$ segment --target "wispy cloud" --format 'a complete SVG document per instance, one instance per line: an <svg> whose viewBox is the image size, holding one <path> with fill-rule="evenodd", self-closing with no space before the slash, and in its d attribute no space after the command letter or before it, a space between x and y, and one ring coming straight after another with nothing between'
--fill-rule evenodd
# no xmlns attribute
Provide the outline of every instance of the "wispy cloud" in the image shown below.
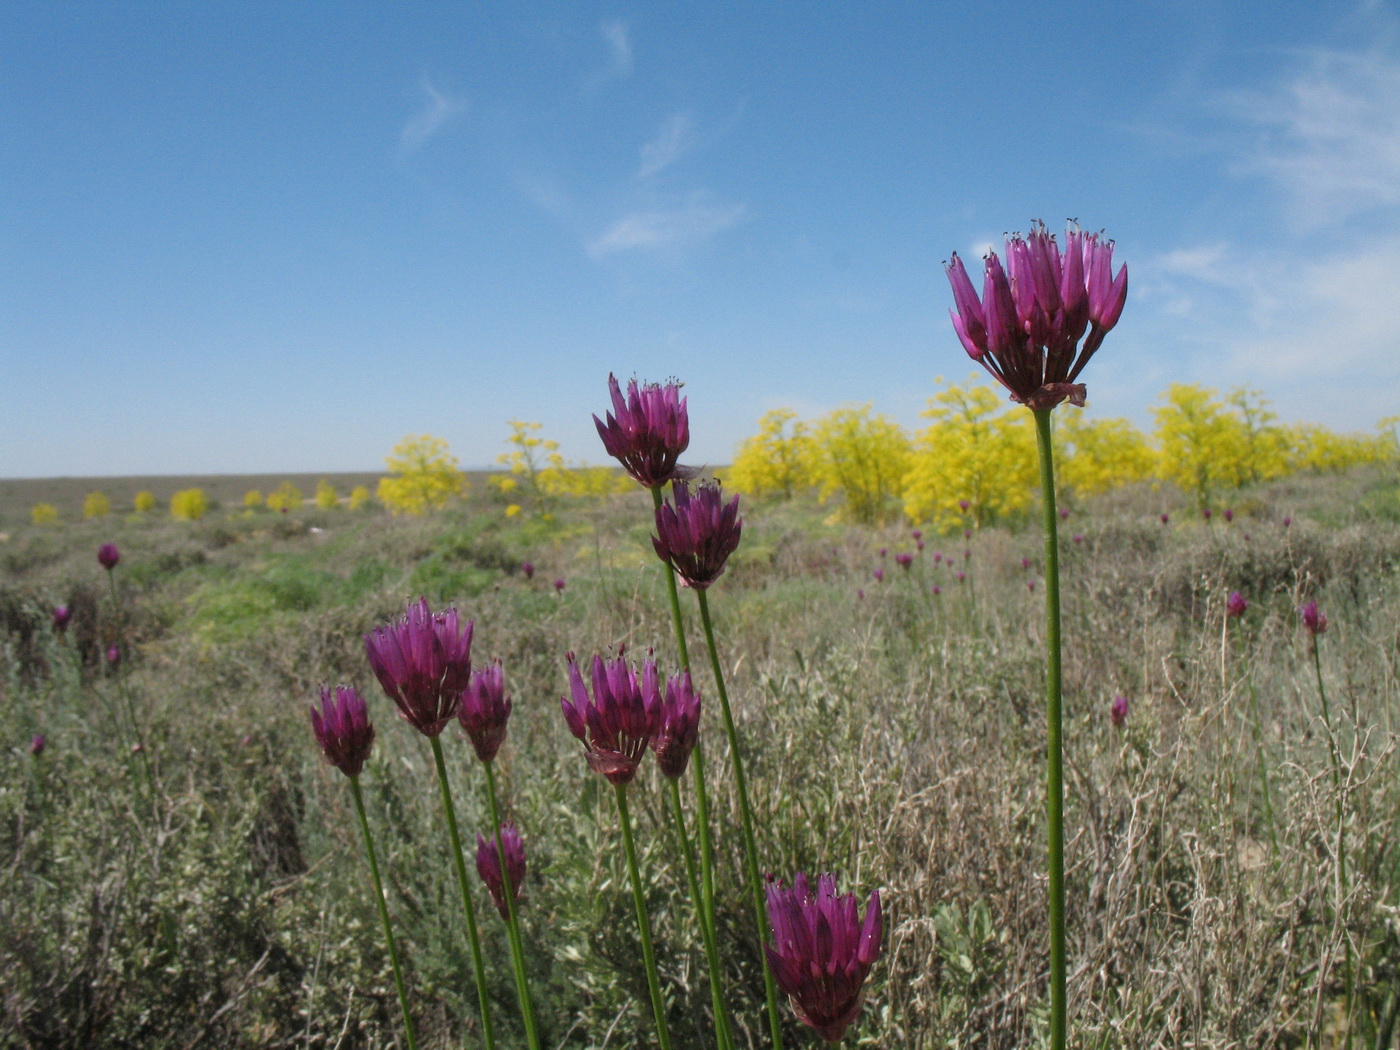
<svg viewBox="0 0 1400 1050"><path fill-rule="evenodd" d="M673 114L665 122L656 135L641 147L641 166L638 173L638 178L647 178L655 175L671 165L694 146L693 123L687 114Z"/></svg>
<svg viewBox="0 0 1400 1050"><path fill-rule="evenodd" d="M422 108L410 118L401 131L398 148L400 157L411 155L421 149L426 142L444 126L467 110L467 101L454 96L436 87L427 75L419 80L424 99Z"/></svg>
<svg viewBox="0 0 1400 1050"><path fill-rule="evenodd" d="M612 80L625 78L631 73L633 66L633 51L628 24L617 19L601 22L600 33L607 50L607 65L588 79L589 86L597 86Z"/></svg>
<svg viewBox="0 0 1400 1050"><path fill-rule="evenodd" d="M685 246L703 241L740 222L746 210L742 204L734 205L714 201L708 194L696 193L678 204L637 210L619 219L587 246L588 253L596 258L627 251L660 249Z"/></svg>

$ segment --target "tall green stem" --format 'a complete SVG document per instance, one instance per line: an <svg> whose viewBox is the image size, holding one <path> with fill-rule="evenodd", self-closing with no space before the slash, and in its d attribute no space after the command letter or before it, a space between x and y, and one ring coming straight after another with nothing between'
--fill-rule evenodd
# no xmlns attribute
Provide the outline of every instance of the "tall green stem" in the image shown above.
<svg viewBox="0 0 1400 1050"><path fill-rule="evenodd" d="M1067 987L1064 862L1061 623L1056 502L1050 409L1033 410L1036 426L1042 494L1043 525L1045 542L1047 752L1047 789L1050 943L1051 1050L1065 1050L1067 1029Z"/></svg>
<svg viewBox="0 0 1400 1050"><path fill-rule="evenodd" d="M155 778L151 758L147 749L135 714L135 710L127 682L127 672L124 662L131 655L124 651L125 635L124 610L120 600L113 571L109 569L107 573L109 581L114 617L117 624L117 642L119 655L124 661L117 666L118 693L123 703L135 744L135 749L141 756L146 782L148 801L154 813L155 801Z"/></svg>
<svg viewBox="0 0 1400 1050"><path fill-rule="evenodd" d="M710 986L717 1041L720 1050L730 1050L733 1044L723 1000L723 993L719 978L722 972L714 930L705 913L705 902L686 828L678 780L667 779L672 806L672 817L678 836L690 891L700 924L710 975Z"/></svg>
<svg viewBox="0 0 1400 1050"><path fill-rule="evenodd" d="M626 784L616 784L615 789L633 895L654 1017L661 1050L670 1050L670 1040L652 942L648 914L641 882L626 795Z"/></svg>
<svg viewBox="0 0 1400 1050"><path fill-rule="evenodd" d="M1311 638L1313 660L1328 740L1334 791L1337 828L1337 878L1336 893L1339 922L1348 890L1345 833L1345 810L1342 783L1340 754L1338 750L1320 663L1320 651L1316 634ZM1351 1018L1354 1000L1355 978L1350 941L1345 944L1346 1028L1345 1047L1349 1050L1352 1044L1352 1027Z"/></svg>
<svg viewBox="0 0 1400 1050"><path fill-rule="evenodd" d="M532 1000L529 990L524 960L523 947L516 905L516 888L511 884L502 832L492 762L484 762L489 806L502 876L504 895L507 905L507 925L518 998L520 1003L528 1044L532 1050L539 1050L540 1046Z"/></svg>
<svg viewBox="0 0 1400 1050"><path fill-rule="evenodd" d="M713 675L720 700L724 724L730 746L741 813L741 824L745 848L745 862L761 949L768 944L770 936L763 900L762 882L759 870L753 822L739 740L732 713L717 650L706 590L700 588L696 592ZM781 1017L776 986L766 952L761 950L766 996L774 1050L782 1049Z"/></svg>
<svg viewBox="0 0 1400 1050"><path fill-rule="evenodd" d="M383 927L405 1028L406 1039L409 1050L416 1050L416 1040L391 922L386 903L378 865L357 776L349 776L358 820L364 842L377 905Z"/></svg>
<svg viewBox="0 0 1400 1050"><path fill-rule="evenodd" d="M482 1024L483 1039L487 1050L495 1050L494 1032L486 983L480 940L455 810L450 789L440 738L435 736L429 738L432 747L457 875L466 921Z"/></svg>

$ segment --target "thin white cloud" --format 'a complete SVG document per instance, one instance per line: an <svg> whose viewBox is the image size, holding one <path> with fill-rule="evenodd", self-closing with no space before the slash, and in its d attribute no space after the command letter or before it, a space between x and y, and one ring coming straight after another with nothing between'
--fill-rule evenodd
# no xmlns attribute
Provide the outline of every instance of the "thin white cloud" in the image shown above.
<svg viewBox="0 0 1400 1050"><path fill-rule="evenodd" d="M454 96L436 87L425 74L420 80L420 87L424 96L424 105L405 125L400 134L398 152L401 157L417 152L435 134L449 122L463 114L467 108L466 100Z"/></svg>
<svg viewBox="0 0 1400 1050"><path fill-rule="evenodd" d="M626 77L631 73L633 65L633 53L629 29L626 23L616 20L601 22L600 32L608 51L608 66L592 79L595 84Z"/></svg>
<svg viewBox="0 0 1400 1050"><path fill-rule="evenodd" d="M715 202L707 194L696 193L677 205L650 208L634 211L618 220L586 246L589 254L596 258L627 251L660 249L690 245L703 241L736 224L743 218L746 210L742 204L732 205Z"/></svg>
<svg viewBox="0 0 1400 1050"><path fill-rule="evenodd" d="M647 178L657 174L674 163L694 146L693 123L689 116L682 114L673 114L664 123L656 135L641 147L641 166L638 173L638 178Z"/></svg>

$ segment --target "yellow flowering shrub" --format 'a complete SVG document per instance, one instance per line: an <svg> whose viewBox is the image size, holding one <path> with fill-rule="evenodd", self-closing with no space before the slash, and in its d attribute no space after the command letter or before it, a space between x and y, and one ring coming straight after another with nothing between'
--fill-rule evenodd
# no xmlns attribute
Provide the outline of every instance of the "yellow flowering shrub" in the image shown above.
<svg viewBox="0 0 1400 1050"><path fill-rule="evenodd" d="M147 490L143 490L136 493L133 500L133 506L135 511L139 513L146 513L156 508L157 501L153 493Z"/></svg>
<svg viewBox="0 0 1400 1050"><path fill-rule="evenodd" d="M315 493L315 505L321 509L336 509L339 505L339 498L334 487L325 479L321 479L318 483Z"/></svg>
<svg viewBox="0 0 1400 1050"><path fill-rule="evenodd" d="M1059 483L1079 496L1093 496L1133 482L1152 478L1156 465L1156 456L1147 438L1130 421L1120 418L1091 420L1080 409L1058 410L1054 415L1056 476Z"/></svg>
<svg viewBox="0 0 1400 1050"><path fill-rule="evenodd" d="M184 520L193 521L202 518L208 510L208 501L202 490L197 488L178 491L173 495L170 502L171 516L177 520Z"/></svg>
<svg viewBox="0 0 1400 1050"><path fill-rule="evenodd" d="M53 504L40 502L31 508L31 522L36 525L56 524L59 520L59 514L57 509Z"/></svg>
<svg viewBox="0 0 1400 1050"><path fill-rule="evenodd" d="M1032 413L1005 400L988 385L948 386L933 396L922 414L931 424L916 435L904 484L905 514L913 523L927 522L944 529L981 525L1026 511L1038 490L1038 457ZM965 512L960 505L964 499L969 504Z"/></svg>
<svg viewBox="0 0 1400 1050"><path fill-rule="evenodd" d="M111 509L110 498L100 491L94 491L86 495L83 508L83 516L87 519L99 518L107 516Z"/></svg>
<svg viewBox="0 0 1400 1050"><path fill-rule="evenodd" d="M559 498L601 497L614 493L629 491L634 485L625 474L608 467L568 464L558 450L558 442L538 436L542 423L510 420L511 435L506 439L511 448L497 457L497 462L509 467L510 473L495 476L487 483L504 495L509 495L512 500L505 513L512 518L522 512L523 504L515 501L524 498L540 516L549 516Z"/></svg>
<svg viewBox="0 0 1400 1050"><path fill-rule="evenodd" d="M873 413L870 404L860 406L839 408L818 419L811 428L815 452L812 458L812 479L819 487L819 497L823 503L838 495L843 500L838 515L844 519L866 524L881 524L898 512L898 502L903 492L911 443L902 426L887 417Z"/></svg>
<svg viewBox="0 0 1400 1050"><path fill-rule="evenodd" d="M788 498L813 484L815 452L814 441L806 423L796 418L796 413L788 408L778 408L765 413L759 421L759 433L741 442L725 479L726 484L736 491L752 496L778 496Z"/></svg>
<svg viewBox="0 0 1400 1050"><path fill-rule="evenodd" d="M350 510L357 510L366 505L370 501L371 497L369 490L365 485L358 485L353 488L350 493L348 499L348 505Z"/></svg>
<svg viewBox="0 0 1400 1050"><path fill-rule="evenodd" d="M1227 403L1235 409L1240 426L1237 449L1240 460L1233 470L1237 485L1249 481L1256 482L1280 477L1289 472L1289 441L1287 431L1275 424L1277 414L1269 410L1261 392L1241 388L1232 389L1226 396Z"/></svg>
<svg viewBox="0 0 1400 1050"><path fill-rule="evenodd" d="M1239 485L1248 472L1244 462L1248 442L1244 426L1216 397L1215 391L1193 384L1171 384L1163 396L1164 403L1153 408L1158 449L1157 476L1175 483L1195 498L1200 507L1205 507L1220 488Z"/></svg>
<svg viewBox="0 0 1400 1050"><path fill-rule="evenodd" d="M466 477L459 469L456 457L451 454L446 440L429 435L407 435L385 459L391 476L380 480L377 492L378 499L394 514L417 516L443 507L466 492L468 485Z"/></svg>
<svg viewBox="0 0 1400 1050"><path fill-rule="evenodd" d="M272 492L266 496L265 503L268 509L279 512L289 512L300 507L303 502L303 495L299 488L290 481L284 481Z"/></svg>
<svg viewBox="0 0 1400 1050"><path fill-rule="evenodd" d="M254 510L264 505L264 498L262 492L256 489L251 489L246 492L242 501L245 508L249 510Z"/></svg>

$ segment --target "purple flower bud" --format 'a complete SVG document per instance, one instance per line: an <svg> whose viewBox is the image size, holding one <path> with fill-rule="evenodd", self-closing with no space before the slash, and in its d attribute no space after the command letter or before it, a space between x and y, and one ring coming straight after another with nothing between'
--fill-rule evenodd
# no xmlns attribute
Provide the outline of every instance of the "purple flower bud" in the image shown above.
<svg viewBox="0 0 1400 1050"><path fill-rule="evenodd" d="M1291 524L1292 520L1291 516L1285 516L1282 521L1283 528L1288 528Z"/></svg>
<svg viewBox="0 0 1400 1050"><path fill-rule="evenodd" d="M871 894L862 920L855 895L837 895L835 875L820 875L813 893L805 873L798 873L790 890L771 878L767 890L767 908L773 943L765 949L775 981L789 999L797 1018L829 1043L838 1043L861 1011L864 985L882 947L882 914L878 891Z"/></svg>
<svg viewBox="0 0 1400 1050"><path fill-rule="evenodd" d="M102 567L109 571L113 570L120 560L120 553L116 545L111 543L105 543L99 547L97 555L98 560Z"/></svg>
<svg viewBox="0 0 1400 1050"><path fill-rule="evenodd" d="M1227 615L1232 618L1237 618L1243 616L1248 607L1247 601L1239 591L1235 591L1230 593L1227 600L1226 607Z"/></svg>
<svg viewBox="0 0 1400 1050"><path fill-rule="evenodd" d="M965 529L963 534L965 541L971 540L972 532L970 529Z"/></svg>
<svg viewBox="0 0 1400 1050"><path fill-rule="evenodd" d="M1234 513L1232 509L1226 508L1223 512L1224 520L1228 523L1233 522Z"/></svg>
<svg viewBox="0 0 1400 1050"><path fill-rule="evenodd" d="M884 572L883 568L877 568L873 571L873 575L877 582L883 583L884 578Z"/></svg>
<svg viewBox="0 0 1400 1050"><path fill-rule="evenodd" d="M939 552L935 552L934 558L935 564L939 564L943 561L944 557L943 553Z"/></svg>
<svg viewBox="0 0 1400 1050"><path fill-rule="evenodd" d="M1034 592L1036 584L1036 580L1027 580L1027 586L1029 591Z"/></svg>
<svg viewBox="0 0 1400 1050"><path fill-rule="evenodd" d="M1110 711L1111 722L1116 728L1125 725L1129 709L1129 702L1126 696L1118 695L1112 700Z"/></svg>
<svg viewBox="0 0 1400 1050"><path fill-rule="evenodd" d="M694 471L678 466L678 458L689 445L687 401L679 396L680 383L638 385L635 379L629 381L625 401L616 377L610 374L608 381L614 411L606 413L606 423L594 415L593 419L607 452L620 461L628 474L646 488L656 488L674 479L694 477Z"/></svg>
<svg viewBox="0 0 1400 1050"><path fill-rule="evenodd" d="M957 579L960 583L965 581L966 577L966 573L960 570L956 574Z"/></svg>
<svg viewBox="0 0 1400 1050"><path fill-rule="evenodd" d="M497 660L486 669L473 672L461 699L457 712L458 721L470 740L479 759L485 763L491 762L496 756L507 735L507 725L512 709L512 699L505 694L502 661Z"/></svg>
<svg viewBox="0 0 1400 1050"><path fill-rule="evenodd" d="M1325 613L1320 610L1315 600L1310 600L1301 606L1300 611L1304 626L1314 637L1326 631L1328 621Z"/></svg>
<svg viewBox="0 0 1400 1050"><path fill-rule="evenodd" d="M1072 540L1075 544L1082 544L1084 540L1084 535L1077 533L1073 535Z"/></svg>
<svg viewBox="0 0 1400 1050"><path fill-rule="evenodd" d="M863 588L858 588L857 593L858 599L863 600L865 597L865 592Z"/></svg>
<svg viewBox="0 0 1400 1050"><path fill-rule="evenodd" d="M964 498L958 500L958 506L962 512L966 512L970 507L970 501Z"/></svg>
<svg viewBox="0 0 1400 1050"><path fill-rule="evenodd" d="M896 554L895 559L898 565L903 569L907 571L912 564L913 559L913 555L906 552Z"/></svg>
<svg viewBox="0 0 1400 1050"><path fill-rule="evenodd" d="M1165 512L1160 514L1160 519L1161 523L1165 525L1169 523L1169 514Z"/></svg>
<svg viewBox="0 0 1400 1050"><path fill-rule="evenodd" d="M931 590L933 595L937 596L941 594L941 586L934 584Z"/></svg>
<svg viewBox="0 0 1400 1050"><path fill-rule="evenodd" d="M474 624L469 620L463 629L456 608L433 614L425 598L409 605L404 616L393 623L382 625L364 637L369 663L386 694L395 702L402 717L427 737L438 736L455 715L471 676L470 649Z"/></svg>
<svg viewBox="0 0 1400 1050"><path fill-rule="evenodd" d="M1059 516L1061 520L1066 520L1069 516L1070 512L1068 508L1060 508L1058 512Z"/></svg>
<svg viewBox="0 0 1400 1050"><path fill-rule="evenodd" d="M324 686L320 692L320 709L313 704L310 709L310 717L315 737L327 761L348 776L355 777L360 774L372 748L375 737L375 729L368 716L366 702L356 689L346 686L338 686L333 690ZM251 737L244 737L245 743L251 742Z"/></svg>
<svg viewBox="0 0 1400 1050"><path fill-rule="evenodd" d="M1031 558L1023 556L1021 560L1021 566L1023 570L1029 570L1032 564Z"/></svg>
<svg viewBox="0 0 1400 1050"><path fill-rule="evenodd" d="M561 698L561 707L570 731L584 744L589 767L616 785L629 783L634 777L647 748L659 725L661 702L655 660L644 661L641 681L622 656L607 662L595 654L592 667L592 699L572 653L568 656L568 669L572 699Z"/></svg>
<svg viewBox="0 0 1400 1050"><path fill-rule="evenodd" d="M918 529L914 529L911 533L911 538L916 541L920 541L923 535L922 530Z"/></svg>
<svg viewBox="0 0 1400 1050"><path fill-rule="evenodd" d="M925 542L921 539L916 539L916 550L921 553L925 548Z"/></svg>
<svg viewBox="0 0 1400 1050"><path fill-rule="evenodd" d="M701 716L701 697L693 685L688 671L682 671L669 679L661 705L659 724L650 741L651 748L656 755L659 768L663 775L675 781L685 773L689 758L697 742Z"/></svg>
<svg viewBox="0 0 1400 1050"><path fill-rule="evenodd" d="M1211 508L1207 507L1202 510L1203 517L1206 521L1210 521L1212 517L1212 512Z"/></svg>
<svg viewBox="0 0 1400 1050"><path fill-rule="evenodd" d="M109 665L115 668L120 664L122 656L120 648L114 644L108 647L105 653L105 657Z"/></svg>
<svg viewBox="0 0 1400 1050"><path fill-rule="evenodd" d="M881 547L878 552L879 555L882 559L888 556L888 548L884 547Z"/></svg>
<svg viewBox="0 0 1400 1050"><path fill-rule="evenodd" d="M60 605L52 610L52 620L53 626L58 633L63 633L66 629L72 617L72 611L70 607L65 605Z"/></svg>
<svg viewBox="0 0 1400 1050"><path fill-rule="evenodd" d="M505 851L506 863L503 871L498 845L494 837L488 841L478 832L475 864L479 875L488 888L494 904L503 920L509 921L509 905L506 894L507 878L511 891L510 901L517 903L524 899L523 891L527 868L523 842L514 824L508 821L500 824L500 839Z"/></svg>
<svg viewBox="0 0 1400 1050"><path fill-rule="evenodd" d="M40 756L46 749L46 736L41 733L33 736L28 749L29 754L36 757Z"/></svg>
<svg viewBox="0 0 1400 1050"><path fill-rule="evenodd" d="M532 580L535 569L532 563L528 561L524 561L521 566L521 570L527 580Z"/></svg>
<svg viewBox="0 0 1400 1050"><path fill-rule="evenodd" d="M553 586L556 593L562 594L566 585L565 580L561 577L557 577L553 582Z"/></svg>

